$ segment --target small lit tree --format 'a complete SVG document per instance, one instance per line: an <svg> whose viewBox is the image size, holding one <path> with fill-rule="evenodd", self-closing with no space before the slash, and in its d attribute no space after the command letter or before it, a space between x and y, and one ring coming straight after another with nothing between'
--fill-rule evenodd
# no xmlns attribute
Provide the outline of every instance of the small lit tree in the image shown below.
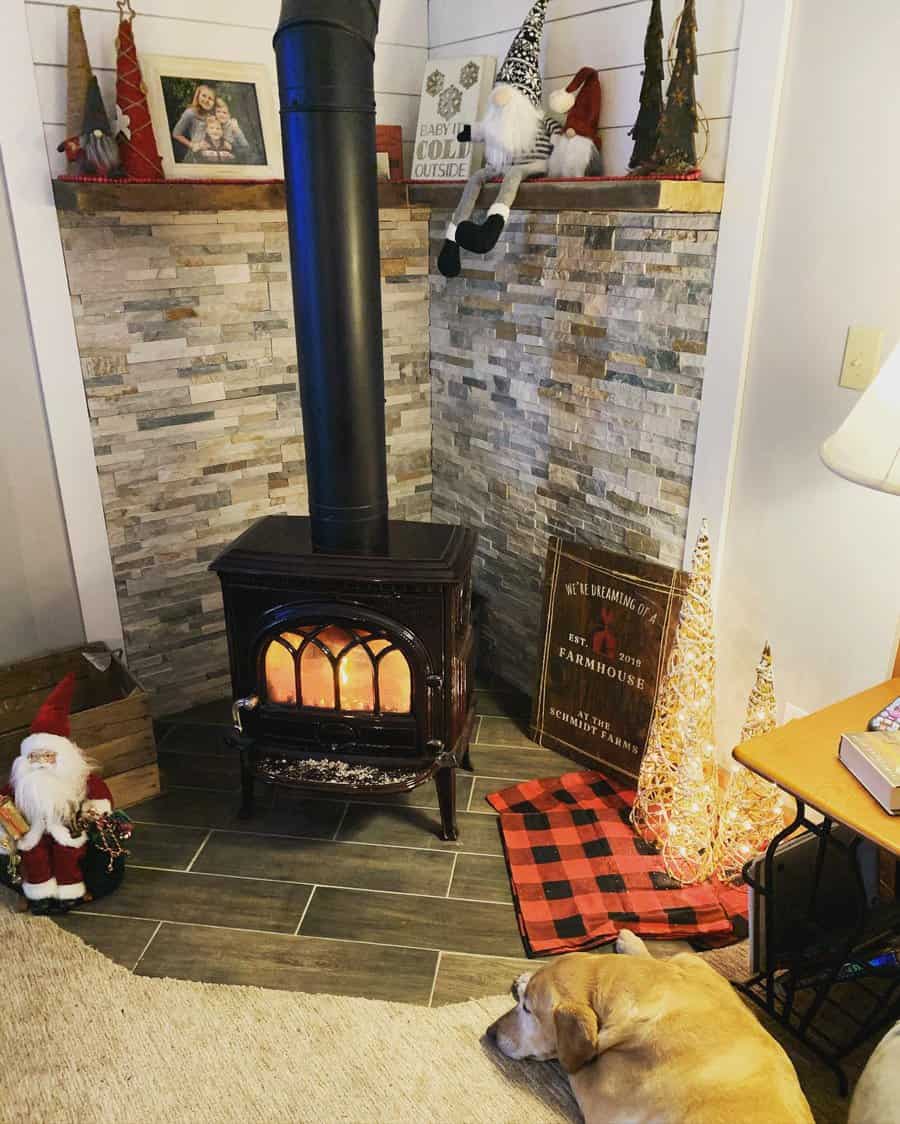
<svg viewBox="0 0 900 1124"><path fill-rule="evenodd" d="M746 862L764 851L773 837L783 827L786 799L776 785L753 773L741 764L736 764L725 790L720 810L716 846L716 876L724 880L737 878ZM748 701L745 721L741 733L741 743L767 732L776 726L776 702L771 651L767 643L756 670L756 680Z"/></svg>

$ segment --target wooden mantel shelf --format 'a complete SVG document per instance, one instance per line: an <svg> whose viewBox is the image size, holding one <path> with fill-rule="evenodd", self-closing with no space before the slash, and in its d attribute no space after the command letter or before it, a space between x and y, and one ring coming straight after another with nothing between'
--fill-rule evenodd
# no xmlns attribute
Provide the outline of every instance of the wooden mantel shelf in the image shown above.
<svg viewBox="0 0 900 1124"><path fill-rule="evenodd" d="M57 210L64 212L95 213L123 211L132 212L204 212L238 210L278 210L286 207L283 181L236 183L189 183L174 181L151 183L82 182L55 180L53 186ZM517 198L517 208L540 211L650 211L695 213L719 213L725 188L721 182L661 180L571 181L534 180L523 184ZM379 182L379 207L384 208L423 206L438 209L453 209L463 186L458 183ZM480 204L489 205L495 200L498 185L489 183L482 193Z"/></svg>

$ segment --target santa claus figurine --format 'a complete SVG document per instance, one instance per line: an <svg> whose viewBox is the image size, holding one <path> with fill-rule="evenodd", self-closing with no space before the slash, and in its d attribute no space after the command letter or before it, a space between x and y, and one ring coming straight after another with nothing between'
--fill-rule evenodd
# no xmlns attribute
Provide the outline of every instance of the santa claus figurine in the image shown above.
<svg viewBox="0 0 900 1124"><path fill-rule="evenodd" d="M539 64L540 48L548 0L536 0L514 40L498 73L483 118L474 124L464 126L457 139L461 142L485 142L485 166L471 174L448 227L437 265L442 275L455 278L460 272L460 246L474 253L486 254L495 246L502 232L521 184L524 179L546 175L553 137L560 132L560 124L542 110L542 82ZM472 223L471 217L483 184L495 177L503 179L496 200L483 223Z"/></svg>
<svg viewBox="0 0 900 1124"><path fill-rule="evenodd" d="M90 765L78 747L70 738L69 715L76 677L70 673L53 690L39 710L12 766L10 784L2 792L10 797L30 825L28 830L17 842L23 880L22 889L33 913L64 912L85 898L86 891L82 868L89 840L83 825L112 811L111 793L102 779L91 771Z"/></svg>

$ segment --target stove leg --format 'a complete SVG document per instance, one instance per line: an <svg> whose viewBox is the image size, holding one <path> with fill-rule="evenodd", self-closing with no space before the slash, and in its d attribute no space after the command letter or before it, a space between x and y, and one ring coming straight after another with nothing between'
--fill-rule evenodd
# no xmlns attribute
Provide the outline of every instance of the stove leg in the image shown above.
<svg viewBox="0 0 900 1124"><path fill-rule="evenodd" d="M254 773L247 753L241 753L241 783L242 799L240 808L238 812L238 819L249 819L253 817L255 804L254 789Z"/></svg>
<svg viewBox="0 0 900 1124"><path fill-rule="evenodd" d="M441 838L447 841L454 841L458 839L458 830L456 812L456 770L454 766L440 767L435 775L435 781L441 818Z"/></svg>

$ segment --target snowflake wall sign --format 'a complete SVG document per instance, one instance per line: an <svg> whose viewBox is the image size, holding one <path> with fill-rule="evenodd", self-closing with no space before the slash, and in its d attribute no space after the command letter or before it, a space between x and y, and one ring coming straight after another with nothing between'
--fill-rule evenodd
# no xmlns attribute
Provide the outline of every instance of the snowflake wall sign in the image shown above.
<svg viewBox="0 0 900 1124"><path fill-rule="evenodd" d="M460 111L462 103L462 92L455 86L451 85L442 91L438 100L438 112L446 121L457 115Z"/></svg>
<svg viewBox="0 0 900 1124"><path fill-rule="evenodd" d="M435 69L428 77L426 84L426 89L429 95L435 97L440 93L444 86L445 80L445 75L441 72Z"/></svg>
<svg viewBox="0 0 900 1124"><path fill-rule="evenodd" d="M461 68L459 78L460 85L465 89L469 89L479 80L480 68L477 63L470 61Z"/></svg>

